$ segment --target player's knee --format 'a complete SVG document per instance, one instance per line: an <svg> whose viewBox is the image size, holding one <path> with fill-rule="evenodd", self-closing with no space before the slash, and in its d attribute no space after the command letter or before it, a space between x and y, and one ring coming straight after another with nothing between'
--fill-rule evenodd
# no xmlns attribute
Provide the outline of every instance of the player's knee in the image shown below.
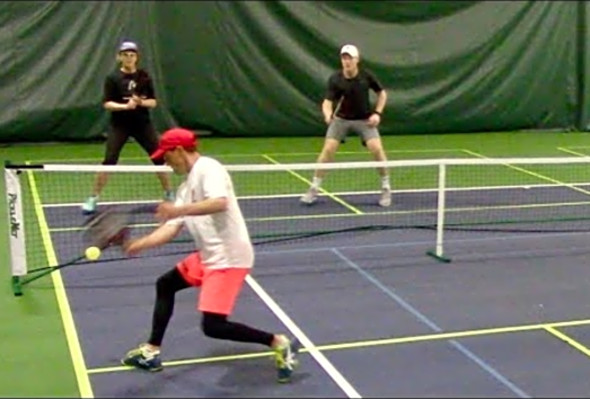
<svg viewBox="0 0 590 399"><path fill-rule="evenodd" d="M223 315L204 312L201 322L201 328L204 334L208 337L212 338L223 339L226 337L227 325L227 317Z"/></svg>
<svg viewBox="0 0 590 399"><path fill-rule="evenodd" d="M322 156L325 158L329 158L334 155L338 148L340 142L336 140L326 140L326 142L322 150Z"/></svg>
<svg viewBox="0 0 590 399"><path fill-rule="evenodd" d="M383 151L381 141L379 137L374 137L369 139L365 140L366 147L372 152L374 153L378 153Z"/></svg>
<svg viewBox="0 0 590 399"><path fill-rule="evenodd" d="M325 140L324 147L325 150L333 150L337 149L341 141L347 139L344 136L340 138L328 138Z"/></svg>
<svg viewBox="0 0 590 399"><path fill-rule="evenodd" d="M327 146L324 151L327 156L333 156L336 152L338 148L339 144L338 142L338 144Z"/></svg>
<svg viewBox="0 0 590 399"><path fill-rule="evenodd" d="M161 276L156 280L156 291L158 295L166 294L170 292L174 292L172 290L172 282L168 274L165 274Z"/></svg>

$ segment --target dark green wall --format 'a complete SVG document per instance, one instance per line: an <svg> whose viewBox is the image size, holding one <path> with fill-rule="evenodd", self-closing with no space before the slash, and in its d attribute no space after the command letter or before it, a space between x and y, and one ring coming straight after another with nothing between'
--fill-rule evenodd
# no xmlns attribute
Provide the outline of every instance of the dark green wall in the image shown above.
<svg viewBox="0 0 590 399"><path fill-rule="evenodd" d="M161 106L153 113L159 130L175 124L214 131L219 136L298 135L323 135L325 128L319 111L327 78L339 65L338 48L349 41L360 47L363 64L374 70L388 91L389 99L381 130L383 134L419 133L558 128L586 130L589 125L588 98L587 4L582 2L550 1L373 1L351 2L344 1L154 2L73 2L30 1L26 2L0 2L0 79L3 89L0 93L0 141L84 140L99 137L106 129L106 116L101 107L102 83L105 75L114 67L115 47L124 37L137 41L142 48L142 63L154 75Z"/></svg>

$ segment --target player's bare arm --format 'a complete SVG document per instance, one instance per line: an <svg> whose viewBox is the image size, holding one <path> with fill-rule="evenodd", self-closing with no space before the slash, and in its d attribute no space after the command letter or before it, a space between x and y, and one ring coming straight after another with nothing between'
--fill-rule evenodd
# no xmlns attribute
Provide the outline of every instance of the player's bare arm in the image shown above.
<svg viewBox="0 0 590 399"><path fill-rule="evenodd" d="M127 255L134 255L143 250L156 247L164 244L168 242L178 235L183 225L179 223L180 224L163 224L149 234L136 239L129 240L128 242L124 243L123 247Z"/></svg>

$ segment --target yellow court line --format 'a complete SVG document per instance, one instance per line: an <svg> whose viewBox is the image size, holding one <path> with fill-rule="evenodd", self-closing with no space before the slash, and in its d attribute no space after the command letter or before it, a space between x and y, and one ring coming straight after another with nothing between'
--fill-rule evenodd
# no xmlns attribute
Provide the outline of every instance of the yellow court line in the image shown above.
<svg viewBox="0 0 590 399"><path fill-rule="evenodd" d="M234 355L230 355L210 357L191 359L163 362L163 367L173 367L198 364L242 360L253 359L272 356L273 352L268 351L266 352L249 353ZM134 370L132 367L124 366L114 366L110 367L106 367L90 369L88 371L89 374L103 374L105 373Z"/></svg>
<svg viewBox="0 0 590 399"><path fill-rule="evenodd" d="M589 155L580 152L574 151L564 147L557 147L558 150L564 152L572 154L577 156L586 157Z"/></svg>
<svg viewBox="0 0 590 399"><path fill-rule="evenodd" d="M590 349L575 340L569 336L551 326L547 326L543 328L548 332L569 344L570 345L590 358Z"/></svg>
<svg viewBox="0 0 590 399"><path fill-rule="evenodd" d="M58 233L61 232L74 232L85 231L85 227L83 226L73 226L69 227L60 227L50 228L49 231ZM133 228L148 228L155 227L160 225L160 223L143 223L141 224L132 224L128 225L128 227Z"/></svg>
<svg viewBox="0 0 590 399"><path fill-rule="evenodd" d="M93 398L94 396L87 371L72 313L66 293L64 284L59 269L55 272L51 273L52 280L57 301L60 312L68 346L72 360L80 394L82 398ZM46 254L48 263L52 267L58 265L57 258L52 243L47 222L43 210L42 204L33 173L26 171L28 178L35 211L39 224L39 228Z"/></svg>
<svg viewBox="0 0 590 399"><path fill-rule="evenodd" d="M443 148L439 149L424 149L392 150L384 151L388 154L403 153L429 153L452 152L462 152L460 148ZM53 158L29 160L24 161L27 163L33 163L37 164L42 163L64 161L100 161L104 158L96 157L88 157L86 158L70 158L66 159L62 158ZM217 157L263 157L263 155L258 153L230 153L226 154L220 153L211 153L210 156ZM298 156L317 155L317 152L277 152L275 153L267 153L267 155L274 156ZM342 155L366 155L368 151L339 151L338 153ZM120 158L121 161L134 160L146 160L146 156L133 156L131 157L124 157Z"/></svg>
<svg viewBox="0 0 590 399"><path fill-rule="evenodd" d="M590 149L590 146L569 146L566 148L570 148L585 149ZM557 147L560 148L564 148L564 149L567 147Z"/></svg>
<svg viewBox="0 0 590 399"><path fill-rule="evenodd" d="M303 348L299 351L304 354L312 349L322 351L352 349L366 348L379 346L414 343L421 342L428 342L440 340L448 340L480 336L532 331L544 329L545 330L557 328L581 326L590 325L590 319L585 319L581 320L577 320L536 324L511 326L471 330L402 337L359 341L320 345L313 348ZM266 357L272 356L272 352L268 351L264 352L260 352L202 358L171 361L163 363L166 367L240 360ZM97 374L122 371L132 370L132 368L124 366L116 366L112 367L96 368L88 370L88 374Z"/></svg>
<svg viewBox="0 0 590 399"><path fill-rule="evenodd" d="M528 170L524 168L505 163L504 165L508 167L513 169L538 178L544 180L561 185L563 185L575 191L577 191L590 196L590 191L585 190L577 187L572 184L563 182L559 180ZM467 149L462 150L467 153L483 159L489 159L489 158L481 154L472 151Z"/></svg>
<svg viewBox="0 0 590 399"><path fill-rule="evenodd" d="M365 214L362 211L331 193L327 191L320 187L320 192L324 193L335 201L342 205L356 214ZM298 179L304 182L309 185L313 183L299 174L295 172L290 170L285 171L289 173ZM268 160L272 163L277 164L282 164L271 157L266 154L263 154L263 157Z"/></svg>
<svg viewBox="0 0 590 399"><path fill-rule="evenodd" d="M397 216L406 215L436 213L437 209L433 208L431 209L425 209L390 211L372 212L360 214L341 213L310 215L282 216L253 218L246 218L246 222L290 221L298 220L321 219L343 217L347 218L363 216ZM446 213L459 213L475 211L496 210L523 209L532 209L558 207L563 207L586 206L590 204L590 201L580 201L576 202L554 203L544 203L517 205L481 206L469 207L447 208ZM83 231L85 227L75 226L68 227L58 227L50 228L49 231L58 233ZM149 228L158 226L158 223L142 223L140 224L132 224L128 227L135 228Z"/></svg>

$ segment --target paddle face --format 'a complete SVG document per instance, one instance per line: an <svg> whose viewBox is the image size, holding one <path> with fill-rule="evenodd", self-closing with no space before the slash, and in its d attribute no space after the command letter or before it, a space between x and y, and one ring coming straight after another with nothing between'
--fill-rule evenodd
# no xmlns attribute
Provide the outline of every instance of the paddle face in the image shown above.
<svg viewBox="0 0 590 399"><path fill-rule="evenodd" d="M106 209L96 214L86 221L85 226L84 239L88 247L93 246L103 249L113 245L121 245L127 238L129 234L129 215L123 212L117 212L110 209Z"/></svg>

